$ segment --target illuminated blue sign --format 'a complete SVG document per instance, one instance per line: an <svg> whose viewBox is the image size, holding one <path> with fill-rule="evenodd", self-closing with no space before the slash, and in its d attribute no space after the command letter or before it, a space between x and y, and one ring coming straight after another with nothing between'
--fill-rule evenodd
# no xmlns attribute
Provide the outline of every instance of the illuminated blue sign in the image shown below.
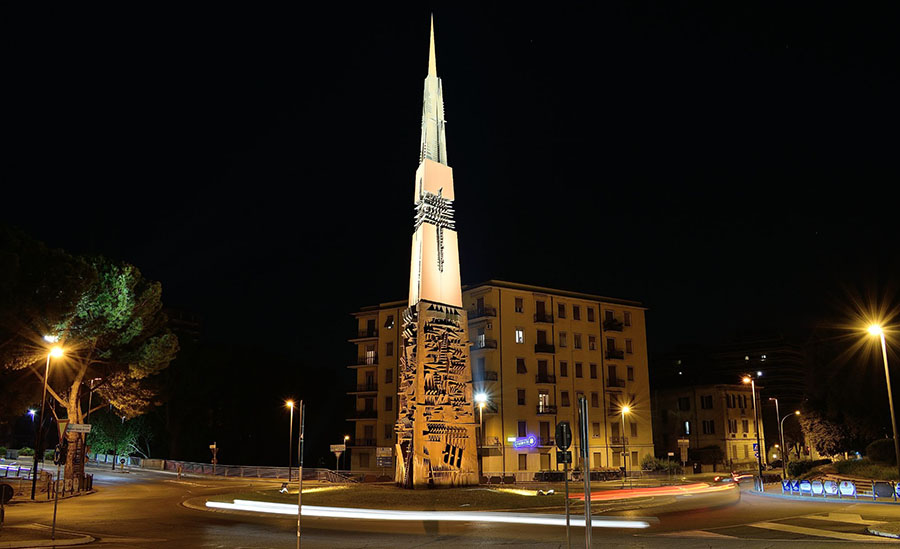
<svg viewBox="0 0 900 549"><path fill-rule="evenodd" d="M516 438L513 442L513 448L531 448L535 447L537 443L537 439L534 435L530 435L527 437L522 437Z"/></svg>

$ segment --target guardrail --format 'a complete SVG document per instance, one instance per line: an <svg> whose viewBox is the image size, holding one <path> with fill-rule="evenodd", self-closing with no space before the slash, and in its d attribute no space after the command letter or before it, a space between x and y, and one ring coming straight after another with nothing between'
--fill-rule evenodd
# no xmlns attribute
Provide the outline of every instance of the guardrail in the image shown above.
<svg viewBox="0 0 900 549"><path fill-rule="evenodd" d="M180 472L184 474L198 474L237 478L288 479L289 468L285 467L250 466L228 465L165 460L165 470L169 471ZM329 482L353 482L352 480L329 469L313 468L303 468L303 480L317 480ZM291 479L296 479L298 469L295 467L290 469L291 473Z"/></svg>
<svg viewBox="0 0 900 549"><path fill-rule="evenodd" d="M782 480L782 493L787 493L804 496L841 499L870 499L874 501L885 500L896 502L900 499L900 482L851 479L836 477L827 478L823 480L800 480L788 479Z"/></svg>

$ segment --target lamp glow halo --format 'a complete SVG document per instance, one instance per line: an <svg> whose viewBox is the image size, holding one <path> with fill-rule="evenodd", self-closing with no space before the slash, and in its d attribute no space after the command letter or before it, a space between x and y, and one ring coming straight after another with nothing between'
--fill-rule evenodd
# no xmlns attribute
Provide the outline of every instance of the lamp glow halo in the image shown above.
<svg viewBox="0 0 900 549"><path fill-rule="evenodd" d="M565 526L565 515L521 513L489 512L429 511L411 511L353 508L315 506L303 505L302 510L303 517L340 518L397 521L443 521ZM233 503L209 501L205 503L207 507L226 510L244 511L293 516L297 516L297 505L237 499ZM640 520L626 520L601 516L592 518L592 527L640 529L649 527L650 523ZM570 522L572 526L584 527L584 519L572 516Z"/></svg>

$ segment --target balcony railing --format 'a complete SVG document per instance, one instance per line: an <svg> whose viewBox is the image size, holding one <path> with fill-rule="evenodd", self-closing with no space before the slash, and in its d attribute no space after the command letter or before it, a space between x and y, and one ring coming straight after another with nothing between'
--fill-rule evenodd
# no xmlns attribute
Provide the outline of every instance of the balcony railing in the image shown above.
<svg viewBox="0 0 900 549"><path fill-rule="evenodd" d="M620 332L623 331L624 324L620 321L614 318L610 318L603 321L603 327L604 331L616 331Z"/></svg>
<svg viewBox="0 0 900 549"><path fill-rule="evenodd" d="M534 316L534 322L543 323L553 323L554 319L552 314L546 313L536 313Z"/></svg>
<svg viewBox="0 0 900 549"><path fill-rule="evenodd" d="M378 329L373 329L371 330L359 330L356 335L353 339L375 338L378 337Z"/></svg>
<svg viewBox="0 0 900 549"><path fill-rule="evenodd" d="M483 308L478 308L468 311L468 319L471 321L479 318L486 317L496 317L497 315L496 309L492 307L485 307Z"/></svg>
<svg viewBox="0 0 900 549"><path fill-rule="evenodd" d="M472 348L476 350L481 349L497 349L497 340L493 339L476 337L476 338L472 343Z"/></svg>
<svg viewBox="0 0 900 549"><path fill-rule="evenodd" d="M548 414L557 414L557 405L545 405L537 404L537 412L539 415Z"/></svg>
<svg viewBox="0 0 900 549"><path fill-rule="evenodd" d="M626 387L626 383L625 380L617 378L611 378L608 382L608 386L616 388L614 387L622 388Z"/></svg>
<svg viewBox="0 0 900 549"><path fill-rule="evenodd" d="M499 376L496 371L483 371L480 376L476 371L473 377L475 382L492 381L498 381Z"/></svg>
<svg viewBox="0 0 900 549"><path fill-rule="evenodd" d="M539 444L539 446L546 447L551 447L555 445L555 441L553 437L540 437Z"/></svg>
<svg viewBox="0 0 900 549"><path fill-rule="evenodd" d="M366 356L358 356L354 364L351 364L351 366L373 366L378 364L378 358L377 354L373 354Z"/></svg>
<svg viewBox="0 0 900 549"><path fill-rule="evenodd" d="M376 439L361 438L351 441L347 441L347 446L354 447L372 447L376 446Z"/></svg>
<svg viewBox="0 0 900 549"><path fill-rule="evenodd" d="M536 383L551 384L556 384L556 376L551 374L542 373L538 373L536 376Z"/></svg>
<svg viewBox="0 0 900 549"><path fill-rule="evenodd" d="M487 438L486 436L482 445L484 447L496 447L501 446L500 438L495 436L488 436Z"/></svg>
<svg viewBox="0 0 900 549"><path fill-rule="evenodd" d="M355 392L378 392L378 387L377 383L367 383L365 384L358 384L356 387Z"/></svg>
<svg viewBox="0 0 900 549"><path fill-rule="evenodd" d="M627 445L628 443L628 439L627 437L619 436L611 436L609 439L609 443L612 445Z"/></svg>
<svg viewBox="0 0 900 549"><path fill-rule="evenodd" d="M370 410L355 410L352 417L356 419L373 419L377 418L378 414L377 410L372 409Z"/></svg>
<svg viewBox="0 0 900 549"><path fill-rule="evenodd" d="M552 344L546 344L536 343L534 347L536 353L555 353L555 346Z"/></svg>
<svg viewBox="0 0 900 549"><path fill-rule="evenodd" d="M624 350L608 349L606 352L606 359L624 359Z"/></svg>

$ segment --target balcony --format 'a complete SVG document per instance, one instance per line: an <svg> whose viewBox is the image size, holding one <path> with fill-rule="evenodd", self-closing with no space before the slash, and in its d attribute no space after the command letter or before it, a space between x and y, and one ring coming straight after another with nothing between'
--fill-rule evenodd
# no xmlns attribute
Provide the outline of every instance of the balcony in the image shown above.
<svg viewBox="0 0 900 549"><path fill-rule="evenodd" d="M476 374L473 375L473 381L477 382L492 381L498 381L499 375L498 377L498 372L492 371L484 371L480 377Z"/></svg>
<svg viewBox="0 0 900 549"><path fill-rule="evenodd" d="M350 338L350 341L355 341L369 339L376 339L378 336L378 329L373 329L371 330L362 330L358 331L356 336Z"/></svg>
<svg viewBox="0 0 900 549"><path fill-rule="evenodd" d="M488 349L497 349L497 340L493 339L480 337L476 337L475 341L473 341L471 345L473 350Z"/></svg>
<svg viewBox="0 0 900 549"><path fill-rule="evenodd" d="M363 438L350 441L345 444L350 447L376 447L376 439L372 438L372 439Z"/></svg>
<svg viewBox="0 0 900 549"><path fill-rule="evenodd" d="M354 390L348 391L351 393L378 392L378 387L377 383L366 383L364 384L358 384Z"/></svg>
<svg viewBox="0 0 900 549"><path fill-rule="evenodd" d="M556 376L554 375L543 373L538 373L536 376L536 383L549 384L556 384Z"/></svg>
<svg viewBox="0 0 900 549"><path fill-rule="evenodd" d="M614 318L610 318L603 321L603 331L612 331L623 332L624 324L620 321Z"/></svg>
<svg viewBox="0 0 900 549"><path fill-rule="evenodd" d="M484 441L481 447L497 447L502 446L499 437L494 436L484 437Z"/></svg>
<svg viewBox="0 0 900 549"><path fill-rule="evenodd" d="M628 438L620 436L610 436L609 439L609 444L614 446L619 445L617 446L628 445Z"/></svg>
<svg viewBox="0 0 900 549"><path fill-rule="evenodd" d="M485 308L469 310L467 313L469 322L473 321L477 319L488 317L496 317L497 315L496 309L492 307L483 307Z"/></svg>
<svg viewBox="0 0 900 549"><path fill-rule="evenodd" d="M625 354L623 350L609 349L606 352L606 359L624 359L624 354Z"/></svg>
<svg viewBox="0 0 900 549"><path fill-rule="evenodd" d="M354 363L350 365L351 368L355 368L367 366L377 366L378 362L378 358L377 354L372 354L365 356L358 356Z"/></svg>
<svg viewBox="0 0 900 549"><path fill-rule="evenodd" d="M552 314L546 313L536 313L534 316L534 322L539 323L553 323L554 320Z"/></svg>
<svg viewBox="0 0 900 549"><path fill-rule="evenodd" d="M555 445L555 441L553 437L540 437L538 445L542 447L551 447Z"/></svg>
<svg viewBox="0 0 900 549"><path fill-rule="evenodd" d="M367 410L355 410L350 420L371 419L377 419L378 415L378 411L373 409Z"/></svg>
<svg viewBox="0 0 900 549"><path fill-rule="evenodd" d="M537 414L540 415L557 414L557 405L544 405L538 404L536 410L537 408Z"/></svg>
<svg viewBox="0 0 900 549"><path fill-rule="evenodd" d="M555 353L555 346L552 344L548 344L536 343L534 347L536 353Z"/></svg>
<svg viewBox="0 0 900 549"><path fill-rule="evenodd" d="M608 380L608 387L615 388L625 388L626 384L625 380L616 378L613 378Z"/></svg>

